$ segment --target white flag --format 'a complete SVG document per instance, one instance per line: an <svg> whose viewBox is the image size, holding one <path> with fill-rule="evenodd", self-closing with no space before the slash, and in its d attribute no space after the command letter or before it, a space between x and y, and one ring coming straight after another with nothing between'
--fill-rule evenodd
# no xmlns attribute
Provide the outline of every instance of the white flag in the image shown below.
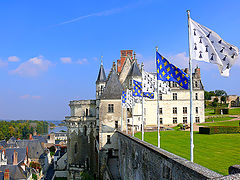
<svg viewBox="0 0 240 180"><path fill-rule="evenodd" d="M222 76L229 76L229 72L231 67L235 62L239 54L239 49L235 46L228 43L223 40L218 34L211 30L199 24L191 19L190 20L190 32L191 36L190 38L191 58L195 60L203 61L212 63L217 64L220 72Z"/></svg>
<svg viewBox="0 0 240 180"><path fill-rule="evenodd" d="M134 98L132 94L132 91L128 89L125 91L124 92L124 96L123 94L122 99L124 98L126 99L122 100L122 107L125 108L132 108L134 105Z"/></svg>
<svg viewBox="0 0 240 180"><path fill-rule="evenodd" d="M143 92L157 92L157 78L156 74L152 74L147 72L143 70L142 75L143 80L143 84L142 89L143 87ZM169 94L170 92L170 88L167 83L168 82L166 82L159 80L158 81L158 85L159 93L162 94Z"/></svg>

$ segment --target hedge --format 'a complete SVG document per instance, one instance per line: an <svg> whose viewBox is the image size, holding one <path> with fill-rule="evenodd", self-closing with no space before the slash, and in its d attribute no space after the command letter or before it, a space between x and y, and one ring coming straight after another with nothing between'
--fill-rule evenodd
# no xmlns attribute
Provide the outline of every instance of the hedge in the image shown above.
<svg viewBox="0 0 240 180"><path fill-rule="evenodd" d="M227 108L215 108L214 110L214 114L229 114L229 109Z"/></svg>
<svg viewBox="0 0 240 180"><path fill-rule="evenodd" d="M208 127L199 127L199 134L225 134L240 133L240 127L236 126L210 126Z"/></svg>

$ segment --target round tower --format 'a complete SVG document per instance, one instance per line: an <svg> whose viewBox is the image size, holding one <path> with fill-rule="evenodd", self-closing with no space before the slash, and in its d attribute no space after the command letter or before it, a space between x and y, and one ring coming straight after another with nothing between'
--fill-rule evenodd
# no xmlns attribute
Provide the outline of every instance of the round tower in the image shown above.
<svg viewBox="0 0 240 180"><path fill-rule="evenodd" d="M96 99L100 99L100 97L104 90L106 83L106 78L105 71L103 65L102 56L101 58L101 63L99 72L98 77L96 81Z"/></svg>

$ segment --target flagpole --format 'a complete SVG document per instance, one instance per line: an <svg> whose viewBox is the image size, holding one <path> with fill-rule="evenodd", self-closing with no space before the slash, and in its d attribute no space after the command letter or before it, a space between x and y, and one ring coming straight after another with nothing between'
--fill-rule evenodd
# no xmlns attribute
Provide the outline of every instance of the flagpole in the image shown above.
<svg viewBox="0 0 240 180"><path fill-rule="evenodd" d="M158 78L157 79L157 122L158 136L158 148L160 148L160 126L159 111L159 91ZM156 47L156 52L158 52L158 47Z"/></svg>
<svg viewBox="0 0 240 180"><path fill-rule="evenodd" d="M127 107L126 109L126 134L128 134L128 125L127 122L128 124L127 119Z"/></svg>
<svg viewBox="0 0 240 180"><path fill-rule="evenodd" d="M144 141L144 103L143 90L142 93L142 141ZM141 69L142 73L142 86L143 84L143 65Z"/></svg>
<svg viewBox="0 0 240 180"><path fill-rule="evenodd" d="M190 81L190 158L192 163L194 159L194 154L193 149L194 151L193 136L193 107L192 102L193 104L192 95L192 90L193 92L192 85L192 66L191 51L190 53L191 49L190 46L191 42L190 44L191 39L190 28L190 10L187 10L188 20L188 32L189 48L189 65Z"/></svg>
<svg viewBox="0 0 240 180"><path fill-rule="evenodd" d="M121 97L121 131L123 131L123 109L122 96Z"/></svg>
<svg viewBox="0 0 240 180"><path fill-rule="evenodd" d="M134 113L134 106L132 106L132 136L134 136L134 116L133 111Z"/></svg>

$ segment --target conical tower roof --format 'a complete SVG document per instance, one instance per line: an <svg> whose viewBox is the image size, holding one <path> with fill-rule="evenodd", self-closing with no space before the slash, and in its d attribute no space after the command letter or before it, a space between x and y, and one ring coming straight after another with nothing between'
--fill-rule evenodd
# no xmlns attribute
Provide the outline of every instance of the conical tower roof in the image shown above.
<svg viewBox="0 0 240 180"><path fill-rule="evenodd" d="M128 74L130 76L141 76L141 73L137 64L135 60L134 63L133 63L131 68Z"/></svg>
<svg viewBox="0 0 240 180"><path fill-rule="evenodd" d="M101 64L98 76L96 83L101 82L106 82L106 77L105 72L102 61Z"/></svg>
<svg viewBox="0 0 240 180"><path fill-rule="evenodd" d="M118 76L115 69L113 67L109 78L106 84L103 94L101 95L101 99L121 99L121 97L123 89L118 77Z"/></svg>

